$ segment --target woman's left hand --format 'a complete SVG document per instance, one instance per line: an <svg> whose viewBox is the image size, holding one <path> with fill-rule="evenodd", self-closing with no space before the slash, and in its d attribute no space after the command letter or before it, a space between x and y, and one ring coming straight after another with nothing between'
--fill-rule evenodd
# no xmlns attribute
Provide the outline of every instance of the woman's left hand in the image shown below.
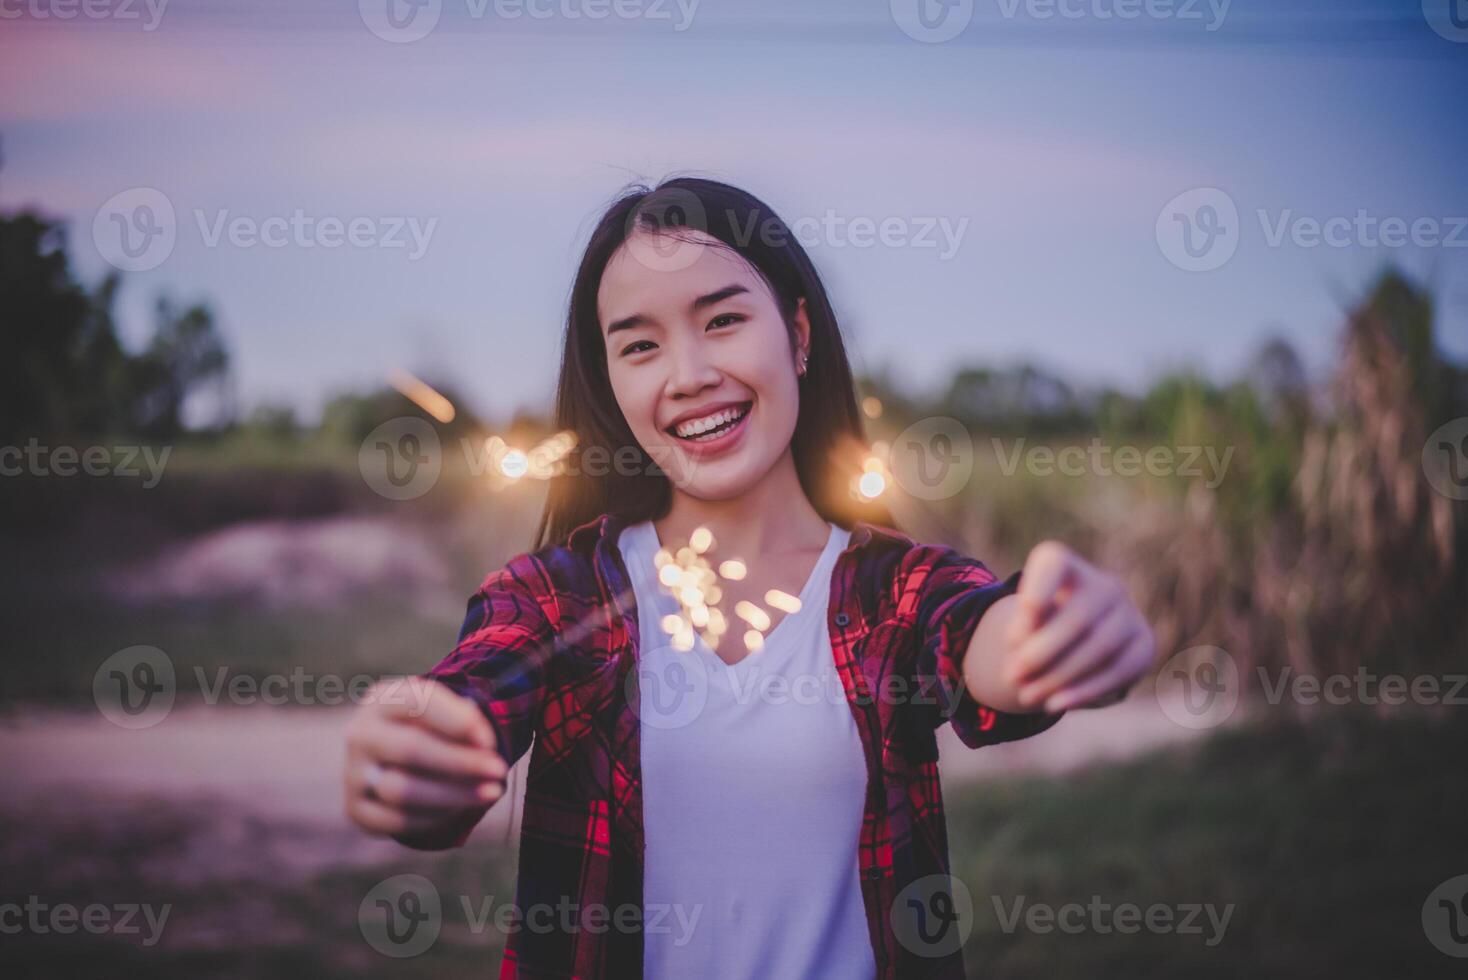
<svg viewBox="0 0 1468 980"><path fill-rule="evenodd" d="M1077 707L1100 706L1121 700L1135 682L1153 666L1155 640L1150 627L1118 579L1092 566L1063 544L1047 540L1030 551L1018 587L1019 609L1008 625L1003 678L1017 689L1018 700L1024 707L1054 713Z"/></svg>

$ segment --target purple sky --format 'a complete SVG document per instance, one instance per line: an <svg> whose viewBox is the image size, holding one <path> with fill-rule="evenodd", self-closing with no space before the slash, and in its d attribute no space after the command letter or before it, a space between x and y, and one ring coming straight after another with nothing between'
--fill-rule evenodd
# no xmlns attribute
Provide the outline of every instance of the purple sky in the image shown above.
<svg viewBox="0 0 1468 980"><path fill-rule="evenodd" d="M472 0L443 0L434 30L412 43L390 43L369 30L375 3L259 3L171 0L158 18L139 0L138 19L57 19L58 0L0 0L0 51L1 208L32 205L69 220L78 269L91 280L108 268L93 228L105 237L115 194L149 187L173 208L173 247L152 267L128 275L121 306L128 337L141 338L157 290L212 303L233 348L241 402L291 401L309 418L333 391L379 384L395 366L450 379L488 415L549 406L571 272L593 218L625 181L687 171L741 183L801 227L836 303L858 368L888 367L911 387L940 383L958 363L1036 360L1079 380L1137 384L1161 370L1190 364L1225 377L1272 331L1289 335L1314 367L1328 359L1343 305L1391 260L1433 282L1445 348L1468 359L1468 228L1452 230L1468 212L1463 95L1468 89L1468 47L1435 34L1418 4L1236 1L1194 20L1112 17L1128 0L1070 0L1066 18L1031 0L978 0L972 20L952 41L924 44L901 29L903 2L666 2L667 17L571 18L596 0L554 0L551 17L510 19ZM1169 259L1164 205L1194 188L1220 188L1237 210L1235 253L1215 269L1188 271ZM1417 243L1390 248L1373 238L1385 218L1417 228ZM300 212L304 233L285 232L277 248L250 239ZM1345 245L1310 244L1311 224L1333 218ZM887 227L887 241L863 244L862 224ZM360 245L330 243L355 218ZM645 14L654 0L624 0Z"/></svg>

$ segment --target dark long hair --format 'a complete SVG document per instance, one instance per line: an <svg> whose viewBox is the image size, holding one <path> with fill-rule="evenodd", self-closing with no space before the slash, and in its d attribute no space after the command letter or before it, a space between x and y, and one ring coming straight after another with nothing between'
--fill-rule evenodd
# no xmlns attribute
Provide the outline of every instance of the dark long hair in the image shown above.
<svg viewBox="0 0 1468 980"><path fill-rule="evenodd" d="M572 530L609 512L635 521L665 517L672 502L672 483L638 444L615 398L608 375L605 344L597 311L597 296L603 272L611 256L635 230L681 235L676 229L704 232L743 257L769 284L786 324L792 352L797 338L794 321L799 299L805 297L811 337L809 362L800 382L799 412L791 446L800 484L813 506L824 518L849 529L856 519L897 528L885 506L853 496L850 485L866 443L853 380L837 321L823 284L803 247L773 210L751 194L719 181L679 176L649 188L641 183L623 191L598 220L584 252L571 291L556 402L556 428L575 432L578 441L568 459L568 473L552 477L534 548L550 543L563 544ZM584 459L595 448L591 465Z"/></svg>

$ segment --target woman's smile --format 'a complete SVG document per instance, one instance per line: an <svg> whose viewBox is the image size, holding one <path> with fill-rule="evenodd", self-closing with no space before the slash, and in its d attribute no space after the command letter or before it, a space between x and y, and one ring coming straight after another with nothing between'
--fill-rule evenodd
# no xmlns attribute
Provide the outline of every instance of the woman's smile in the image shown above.
<svg viewBox="0 0 1468 980"><path fill-rule="evenodd" d="M741 443L744 434L749 428L754 402L747 401L730 408L723 409L697 419L688 420L676 426L670 426L667 431L676 438L686 452L700 458L727 453Z"/></svg>

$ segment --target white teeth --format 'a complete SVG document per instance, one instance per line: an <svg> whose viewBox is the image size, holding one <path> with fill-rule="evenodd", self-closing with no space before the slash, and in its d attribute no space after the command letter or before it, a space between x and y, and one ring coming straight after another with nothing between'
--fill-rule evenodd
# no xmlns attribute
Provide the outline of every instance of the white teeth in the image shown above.
<svg viewBox="0 0 1468 980"><path fill-rule="evenodd" d="M688 438L702 434L731 421L741 418L747 410L743 408L733 408L723 410L706 417L680 423L675 430L677 435L684 438Z"/></svg>

